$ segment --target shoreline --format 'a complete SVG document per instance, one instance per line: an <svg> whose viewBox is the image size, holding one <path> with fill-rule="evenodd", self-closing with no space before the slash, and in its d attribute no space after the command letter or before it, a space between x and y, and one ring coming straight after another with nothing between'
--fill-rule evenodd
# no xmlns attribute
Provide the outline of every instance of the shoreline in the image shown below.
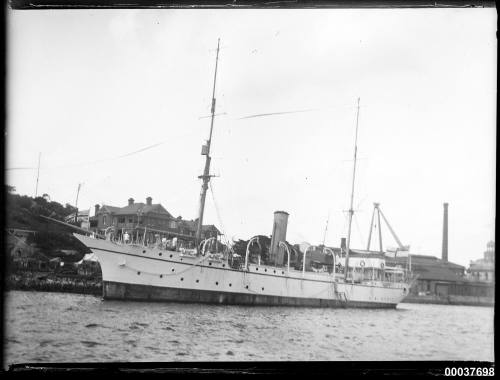
<svg viewBox="0 0 500 380"><path fill-rule="evenodd" d="M5 283L5 290L41 291L54 292L97 295L98 296L102 295L102 280L99 278L88 277L76 275L70 275L42 272L23 272L19 273L12 273L6 276Z"/></svg>
<svg viewBox="0 0 500 380"><path fill-rule="evenodd" d="M406 303L431 304L438 304L456 306L473 306L490 307L494 307L495 303L495 300L490 298L485 297L463 296L448 295L447 297L434 295L424 296L415 296L409 295L401 302Z"/></svg>

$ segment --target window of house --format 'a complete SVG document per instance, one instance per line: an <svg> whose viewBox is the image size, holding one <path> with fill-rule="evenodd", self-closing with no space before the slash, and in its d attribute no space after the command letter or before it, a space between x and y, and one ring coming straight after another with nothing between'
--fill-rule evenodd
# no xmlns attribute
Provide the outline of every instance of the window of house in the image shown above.
<svg viewBox="0 0 500 380"><path fill-rule="evenodd" d="M170 228L172 229L176 229L177 227L177 223L175 221L171 221L170 224Z"/></svg>
<svg viewBox="0 0 500 380"><path fill-rule="evenodd" d="M106 215L104 215L103 218L103 224L106 225L107 223L106 218L107 220Z"/></svg>
<svg viewBox="0 0 500 380"><path fill-rule="evenodd" d="M133 218L129 218L128 221L128 223L133 223Z"/></svg>
<svg viewBox="0 0 500 380"><path fill-rule="evenodd" d="M125 217L120 217L118 220L119 223L125 223Z"/></svg>

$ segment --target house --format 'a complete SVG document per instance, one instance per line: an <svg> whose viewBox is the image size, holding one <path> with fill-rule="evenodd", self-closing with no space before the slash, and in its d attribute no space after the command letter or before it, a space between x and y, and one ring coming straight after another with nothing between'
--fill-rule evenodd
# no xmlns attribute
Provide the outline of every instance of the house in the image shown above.
<svg viewBox="0 0 500 380"><path fill-rule="evenodd" d="M89 222L90 213L90 209L86 209L88 210L80 210L65 217L65 222L67 223L71 223L75 221L75 218L80 225L85 224Z"/></svg>
<svg viewBox="0 0 500 380"><path fill-rule="evenodd" d="M180 217L175 217L170 213L160 204L152 204L152 197L146 197L146 203L140 202L135 202L134 198L129 198L126 206L120 207L105 205L95 205L95 215L91 220L90 226L92 230L104 235L111 234L116 238L121 239L127 233L131 239L138 241L153 242L160 238L165 238L170 239L174 237L187 241L194 241L196 232L197 222L184 220ZM218 229L212 225L204 225L202 231L202 239L214 236L218 237L221 235Z"/></svg>
<svg viewBox="0 0 500 380"><path fill-rule="evenodd" d="M468 270L468 277L472 280L483 282L491 283L495 283L495 243L491 241L487 243L487 249L484 253L482 259L471 261Z"/></svg>
<svg viewBox="0 0 500 380"><path fill-rule="evenodd" d="M442 283L452 284L464 281L465 267L430 255L413 254L409 260L408 256L396 257L386 256L386 265L391 266L400 266L404 268L411 262L411 269L414 275L418 276L417 280L411 290L412 294L437 294L438 290L438 283L442 287Z"/></svg>
<svg viewBox="0 0 500 380"><path fill-rule="evenodd" d="M35 231L15 229L8 229L7 242L7 247L9 252L8 261L9 268L15 271L17 270L26 271L45 271L49 270L49 258L45 255L35 246L27 242L28 236L36 233Z"/></svg>
<svg viewBox="0 0 500 380"><path fill-rule="evenodd" d="M207 239L213 237L218 238L221 234L221 232L213 225L203 225L202 228L202 239ZM199 221L198 217L197 219L189 221L183 221L184 225L192 236L195 236L198 226L198 219Z"/></svg>

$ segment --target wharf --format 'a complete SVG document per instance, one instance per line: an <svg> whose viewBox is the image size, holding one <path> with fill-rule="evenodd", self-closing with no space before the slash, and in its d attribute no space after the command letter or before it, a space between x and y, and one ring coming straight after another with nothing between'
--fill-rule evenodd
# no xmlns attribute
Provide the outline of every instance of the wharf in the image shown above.
<svg viewBox="0 0 500 380"><path fill-rule="evenodd" d="M471 296L450 295L446 296L432 295L419 296L410 294L401 302L406 303L411 303L434 304L454 305L477 306L481 306L494 307L495 303L494 298L487 297Z"/></svg>

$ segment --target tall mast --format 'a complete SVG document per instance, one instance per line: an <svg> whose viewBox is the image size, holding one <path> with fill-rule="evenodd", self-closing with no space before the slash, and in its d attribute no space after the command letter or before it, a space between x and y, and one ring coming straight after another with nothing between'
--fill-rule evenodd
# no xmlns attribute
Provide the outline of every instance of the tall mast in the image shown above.
<svg viewBox="0 0 500 380"><path fill-rule="evenodd" d="M330 212L328 215L328 217L326 223L324 234L323 241L323 247L325 244L327 231L328 229L329 220L330 216Z"/></svg>
<svg viewBox="0 0 500 380"><path fill-rule="evenodd" d="M346 246L345 272L344 275L345 280L347 280L349 258L350 248L350 240L351 232L352 218L354 213L353 206L354 191L355 179L356 168L357 150L358 123L359 119L359 108L360 98L358 98L357 107L356 127L355 136L354 156L353 171L352 186L350 203L348 232Z"/></svg>
<svg viewBox="0 0 500 380"><path fill-rule="evenodd" d="M203 175L199 176L203 181L200 196L200 204L198 222L197 230L196 235L196 241L197 247L201 240L202 228L206 194L211 176L209 173L211 159L210 154L210 150L212 135L215 113L215 107L216 103L215 94L218 60L220 39L219 37L218 41L216 57L214 78L213 87L212 97L211 112L211 121L209 138L206 143L206 144L202 146L202 152L201 154L206 156L205 165Z"/></svg>
<svg viewBox="0 0 500 380"><path fill-rule="evenodd" d="M39 154L38 166L37 175L36 183L35 198L37 197L38 188L39 178L40 163L41 155L41 151Z"/></svg>
<svg viewBox="0 0 500 380"><path fill-rule="evenodd" d="M75 204L76 211L75 214L75 223L77 223L78 219L78 205L77 207L79 194L81 187L81 183L79 183L78 186L76 199Z"/></svg>

